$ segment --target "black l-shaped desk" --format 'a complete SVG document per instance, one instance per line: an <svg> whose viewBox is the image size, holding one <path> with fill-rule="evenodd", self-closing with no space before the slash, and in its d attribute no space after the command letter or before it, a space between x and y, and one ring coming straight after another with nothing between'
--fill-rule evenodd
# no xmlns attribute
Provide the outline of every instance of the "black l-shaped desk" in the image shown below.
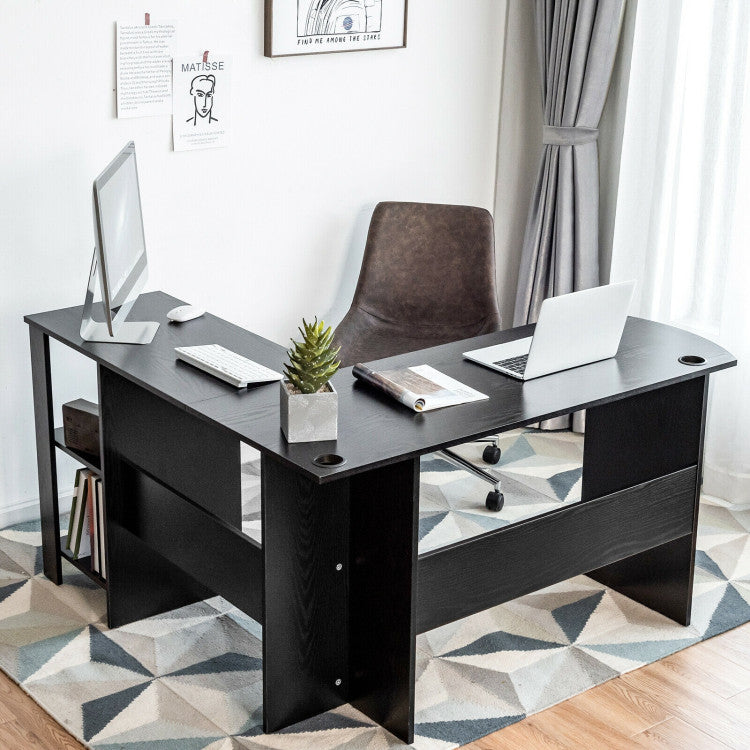
<svg viewBox="0 0 750 750"><path fill-rule="evenodd" d="M30 329L45 575L59 584L62 579L55 450L64 446L54 427L49 336L97 362L101 421L101 467L106 497L107 597L109 626L115 627L219 594L263 625L263 728L269 733L348 701L407 743L414 739L415 635L584 572L684 625L689 622L709 373L737 364L731 354L707 340L676 328L630 317L616 358L522 383L461 359L461 351L530 335L530 326L382 360L379 367L427 364L489 395L491 399L418 415L355 381L349 368L338 372L333 381L339 394L339 438L335 442L287 444L279 428L279 384L238 390L175 359L173 347L217 343L279 371L285 357L285 348L211 315L181 325L167 324L165 314L181 302L159 291L140 296L130 318L163 321L154 341L148 346L85 343L79 336L81 306L26 316ZM581 502L420 555L417 548L419 456L481 436L587 408ZM262 453L262 545L241 532L240 441L255 447ZM343 455L346 463L329 469L314 465L313 458L327 452ZM677 362L682 355L700 356L705 362L691 366Z"/></svg>

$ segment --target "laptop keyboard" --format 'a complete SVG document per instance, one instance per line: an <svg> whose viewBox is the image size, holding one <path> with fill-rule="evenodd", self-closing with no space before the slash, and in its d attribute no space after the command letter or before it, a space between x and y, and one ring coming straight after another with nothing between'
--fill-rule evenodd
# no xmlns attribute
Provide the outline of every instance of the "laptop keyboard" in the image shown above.
<svg viewBox="0 0 750 750"><path fill-rule="evenodd" d="M502 367L523 376L525 370L528 358L528 354L523 355L494 362L495 365Z"/></svg>

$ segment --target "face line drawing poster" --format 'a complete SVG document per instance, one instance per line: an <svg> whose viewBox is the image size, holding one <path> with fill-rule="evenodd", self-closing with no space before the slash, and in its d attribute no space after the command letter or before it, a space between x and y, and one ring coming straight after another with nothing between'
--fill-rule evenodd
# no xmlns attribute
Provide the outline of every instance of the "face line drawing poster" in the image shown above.
<svg viewBox="0 0 750 750"><path fill-rule="evenodd" d="M204 59L202 53L194 56L174 57L172 66L173 84L173 137L174 151L181 151L225 147L230 143L230 116L232 56L211 54Z"/></svg>

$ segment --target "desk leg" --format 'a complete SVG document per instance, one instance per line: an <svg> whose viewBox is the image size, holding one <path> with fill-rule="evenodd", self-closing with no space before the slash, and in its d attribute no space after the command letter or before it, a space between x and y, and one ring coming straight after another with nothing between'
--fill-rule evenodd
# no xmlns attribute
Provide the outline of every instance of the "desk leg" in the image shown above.
<svg viewBox="0 0 750 750"><path fill-rule="evenodd" d="M263 454L261 475L262 497L262 537L264 581L263 632L263 696L264 732L273 732L342 704L347 700L348 685L347 664L347 593L349 534L349 480L319 485Z"/></svg>
<svg viewBox="0 0 750 750"><path fill-rule="evenodd" d="M47 578L59 586L62 582L60 535L56 462L54 435L54 424L49 343L49 337L34 326L29 326L37 456L44 571Z"/></svg>
<svg viewBox="0 0 750 750"><path fill-rule="evenodd" d="M264 686L264 731L273 732L348 701L404 741L413 742L416 615L417 516L418 510L418 460L413 459L323 485L311 481L264 455L262 466L264 585L263 672Z"/></svg>
<svg viewBox="0 0 750 750"><path fill-rule="evenodd" d="M357 475L351 479L351 514L350 643L351 703L407 744L414 740L414 720L419 483L419 459L411 459Z"/></svg>
<svg viewBox="0 0 750 750"><path fill-rule="evenodd" d="M582 499L586 501L691 466L698 466L695 493L690 499L693 511L693 533L588 573L596 580L684 625L690 623L699 498L702 479L703 446L708 388L708 375L587 410Z"/></svg>

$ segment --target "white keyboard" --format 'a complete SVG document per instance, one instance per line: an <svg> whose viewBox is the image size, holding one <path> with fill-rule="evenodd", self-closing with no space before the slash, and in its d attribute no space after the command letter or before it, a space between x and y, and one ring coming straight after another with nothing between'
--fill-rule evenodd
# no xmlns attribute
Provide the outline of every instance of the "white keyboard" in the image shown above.
<svg viewBox="0 0 750 750"><path fill-rule="evenodd" d="M215 344L174 348L178 358L226 382L239 388L245 387L251 383L262 383L283 380L283 375L219 345Z"/></svg>

